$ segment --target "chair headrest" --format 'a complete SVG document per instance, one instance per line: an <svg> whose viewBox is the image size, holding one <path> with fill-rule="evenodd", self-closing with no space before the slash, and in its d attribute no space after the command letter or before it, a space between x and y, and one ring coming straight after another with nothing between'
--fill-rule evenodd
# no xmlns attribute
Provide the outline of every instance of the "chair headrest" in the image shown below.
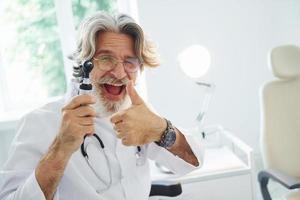
<svg viewBox="0 0 300 200"><path fill-rule="evenodd" d="M273 73L273 75L281 79L293 79L299 77L300 77L300 48L296 46L292 45L284 45L273 48L271 51L269 59L269 66L271 69Z"/></svg>

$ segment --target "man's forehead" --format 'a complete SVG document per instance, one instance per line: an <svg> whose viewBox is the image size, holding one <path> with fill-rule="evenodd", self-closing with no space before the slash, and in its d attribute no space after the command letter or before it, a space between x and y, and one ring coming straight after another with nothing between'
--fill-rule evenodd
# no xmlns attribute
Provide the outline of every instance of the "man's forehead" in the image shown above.
<svg viewBox="0 0 300 200"><path fill-rule="evenodd" d="M96 54L114 54L114 52L108 49L99 48L99 50L98 48Z"/></svg>
<svg viewBox="0 0 300 200"><path fill-rule="evenodd" d="M134 46L134 41L132 37L130 35L121 33L105 32L103 32L98 34L97 41L97 45L96 43L97 49L96 54L103 53L116 54L123 53L127 55L125 56L133 56L135 55Z"/></svg>

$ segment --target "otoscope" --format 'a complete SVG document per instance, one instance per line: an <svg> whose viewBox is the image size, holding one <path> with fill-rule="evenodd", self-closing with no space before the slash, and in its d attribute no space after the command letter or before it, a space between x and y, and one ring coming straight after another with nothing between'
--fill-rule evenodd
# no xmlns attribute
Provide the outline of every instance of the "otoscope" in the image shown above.
<svg viewBox="0 0 300 200"><path fill-rule="evenodd" d="M79 94L90 94L92 90L92 86L89 75L92 70L94 66L91 60L87 60L82 64L82 68L83 76L82 82L79 87Z"/></svg>
<svg viewBox="0 0 300 200"><path fill-rule="evenodd" d="M82 81L79 87L79 95L86 94L91 94L92 90L92 86L89 75L92 70L94 66L91 60L87 60L78 68L80 69L81 67L82 77ZM88 156L84 148L84 144L85 138L89 135L85 135L84 138L83 142L81 146L81 153L87 160ZM100 144L103 149L104 149L104 145L101 139L94 133L93 132L93 136L96 137Z"/></svg>

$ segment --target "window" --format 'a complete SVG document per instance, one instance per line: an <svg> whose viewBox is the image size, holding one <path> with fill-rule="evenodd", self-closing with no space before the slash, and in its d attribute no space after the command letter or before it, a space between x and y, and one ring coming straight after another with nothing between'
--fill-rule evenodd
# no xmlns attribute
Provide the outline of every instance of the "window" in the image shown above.
<svg viewBox="0 0 300 200"><path fill-rule="evenodd" d="M104 10L108 12L113 13L117 11L117 4L116 0L103 0L99 1L87 0L72 0L72 9L74 17L75 26L78 27L79 24L82 20L83 19L93 13L99 10Z"/></svg>
<svg viewBox="0 0 300 200"><path fill-rule="evenodd" d="M0 119L7 113L14 111L19 112L36 106L44 102L49 98L64 95L67 83L64 67L64 57L61 42L64 38L60 37L60 32L57 21L67 19L60 19L56 12L55 3L59 4L63 1L27 0L5 0L0 5L0 100ZM76 27L83 18L92 13L98 10L105 10L112 12L117 10L116 1L108 0L70 0L72 4L73 20Z"/></svg>
<svg viewBox="0 0 300 200"><path fill-rule="evenodd" d="M52 1L22 0L11 0L6 2L5 8L2 12L1 16L0 27L1 64L0 66L2 74L1 79L2 87L3 91L1 95L2 111L8 111L22 109L44 100L49 97L60 95L64 92L66 88L61 49L57 29L57 25L54 5Z"/></svg>

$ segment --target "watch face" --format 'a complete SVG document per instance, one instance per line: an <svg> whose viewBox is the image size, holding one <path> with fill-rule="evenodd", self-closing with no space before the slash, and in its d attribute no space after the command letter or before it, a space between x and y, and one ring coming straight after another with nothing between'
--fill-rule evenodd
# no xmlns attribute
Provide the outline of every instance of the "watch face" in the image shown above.
<svg viewBox="0 0 300 200"><path fill-rule="evenodd" d="M175 130L171 130L166 134L164 143L165 143L166 148L170 147L174 144L176 139L176 135Z"/></svg>

